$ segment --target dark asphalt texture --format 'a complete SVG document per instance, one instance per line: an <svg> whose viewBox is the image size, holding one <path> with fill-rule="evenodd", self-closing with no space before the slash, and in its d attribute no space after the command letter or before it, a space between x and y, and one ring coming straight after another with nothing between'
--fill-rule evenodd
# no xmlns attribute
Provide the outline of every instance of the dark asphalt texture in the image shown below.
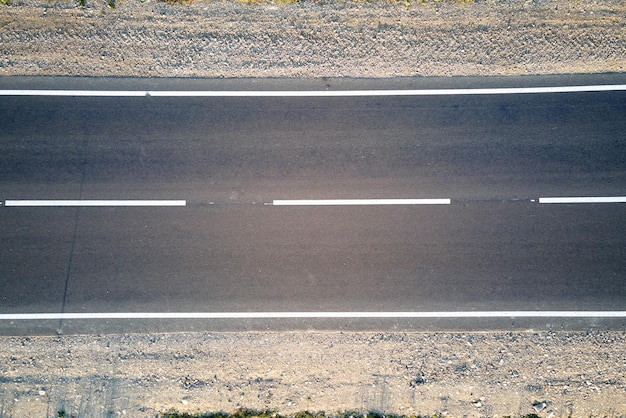
<svg viewBox="0 0 626 418"><path fill-rule="evenodd" d="M553 196L626 196L626 92L482 96L315 98L154 98L0 97L0 199L186 199L187 208L0 208L0 313L54 312L395 311L504 310L626 310L626 204L541 205L531 200ZM320 199L325 198L452 198L450 206L284 207L264 205L275 199Z"/></svg>

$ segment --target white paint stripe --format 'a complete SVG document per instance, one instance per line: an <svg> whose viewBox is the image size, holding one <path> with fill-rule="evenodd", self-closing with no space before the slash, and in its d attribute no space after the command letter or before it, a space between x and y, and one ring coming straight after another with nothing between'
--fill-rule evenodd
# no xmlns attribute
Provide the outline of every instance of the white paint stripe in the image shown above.
<svg viewBox="0 0 626 418"><path fill-rule="evenodd" d="M41 320L80 319L84 320L95 319L293 319L306 318L319 319L328 318L332 319L353 318L481 318L626 318L626 311L444 311L434 312L429 312L217 312L213 313L207 312L131 312L109 313L38 313L0 314L0 320Z"/></svg>
<svg viewBox="0 0 626 418"><path fill-rule="evenodd" d="M539 203L547 204L564 203L626 203L626 196L617 196L613 197L549 197L539 198Z"/></svg>
<svg viewBox="0 0 626 418"><path fill-rule="evenodd" d="M80 90L0 90L0 96L64 96L87 97L140 97L144 96L167 97L338 97L361 96L429 96L452 95L478 95L511 94L562 93L616 91L626 91L626 84L619 85L592 85L570 86L534 87L504 88L445 89L367 90L330 90L298 91L155 91L134 91Z"/></svg>
<svg viewBox="0 0 626 418"><path fill-rule="evenodd" d="M7 200L4 206L13 207L78 207L111 206L186 206L186 200Z"/></svg>
<svg viewBox="0 0 626 418"><path fill-rule="evenodd" d="M314 206L345 205L447 205L451 204L451 199L319 199L317 200L274 200L271 205L280 206Z"/></svg>
<svg viewBox="0 0 626 418"><path fill-rule="evenodd" d="M145 96L149 93L146 91L123 91L119 90L115 91L103 90L0 90L0 96L67 96L78 97L82 96L89 97L140 97Z"/></svg>
<svg viewBox="0 0 626 418"><path fill-rule="evenodd" d="M592 86L535 87L527 88L489 88L467 89L419 89L397 90L336 90L314 91L198 91L194 92L178 91L159 91L149 92L150 95L157 96L181 97L192 96L202 96L259 97L335 97L358 96L427 96L450 95L479 95L502 94L555 93L578 92L619 91L626 90L626 85L594 85Z"/></svg>

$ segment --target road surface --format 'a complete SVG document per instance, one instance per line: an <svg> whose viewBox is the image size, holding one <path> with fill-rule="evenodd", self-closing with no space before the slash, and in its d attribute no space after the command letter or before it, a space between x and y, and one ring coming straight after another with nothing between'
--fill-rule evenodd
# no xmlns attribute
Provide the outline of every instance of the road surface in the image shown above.
<svg viewBox="0 0 626 418"><path fill-rule="evenodd" d="M361 326L419 328L431 323L423 318L357 319L255 319L254 313L394 312L403 313L487 312L487 317L469 326L481 328L494 312L610 311L612 318L541 318L532 326L625 326L626 297L626 91L532 92L474 92L464 89L572 86L625 85L623 75L579 78L340 80L286 81L178 80L2 79L0 90L59 90L143 92L137 96L0 94L0 221L2 233L0 255L0 332L19 333L20 329L81 330L87 320L60 318L58 314L147 313L251 313L249 319L141 320L125 321L125 331L140 323L150 331L155 323L203 329L306 327L348 328ZM294 95L193 97L188 91L369 91L450 89L466 93L299 97ZM497 327L524 326L524 320L495 314ZM54 314L46 320L18 318L22 314ZM180 97L159 97L158 91L187 91ZM465 318L433 321L456 328Z"/></svg>

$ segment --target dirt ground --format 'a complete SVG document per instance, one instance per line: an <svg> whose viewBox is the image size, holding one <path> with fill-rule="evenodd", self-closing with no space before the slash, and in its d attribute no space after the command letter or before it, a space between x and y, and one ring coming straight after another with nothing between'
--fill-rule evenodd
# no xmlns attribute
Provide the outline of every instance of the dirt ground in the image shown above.
<svg viewBox="0 0 626 418"><path fill-rule="evenodd" d="M545 332L437 333L291 332L207 333L178 334L35 337L0 337L0 417L56 417L59 411L65 411L67 417L105 417L114 416L151 417L173 408L181 412L231 411L239 407L270 409L286 414L302 410L335 412L350 409L373 410L406 414L444 414L451 417L498 416L536 413L542 417L626 417L626 333L602 331L584 332Z"/></svg>
<svg viewBox="0 0 626 418"><path fill-rule="evenodd" d="M441 76L546 74L624 72L626 68L626 2L619 0L480 0L467 4L451 0L427 0L408 3L383 0L304 0L299 4L275 4L269 1L249 4L235 0L196 1L180 5L148 0L108 0L116 6L108 8L106 0L86 0L86 6L80 9L73 0L9 0L7 5L0 4L0 75L162 76L168 77L342 77Z"/></svg>

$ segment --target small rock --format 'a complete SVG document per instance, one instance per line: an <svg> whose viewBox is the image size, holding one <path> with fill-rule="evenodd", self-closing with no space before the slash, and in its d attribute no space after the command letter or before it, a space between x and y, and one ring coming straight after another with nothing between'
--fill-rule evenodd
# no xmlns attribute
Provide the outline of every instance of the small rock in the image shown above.
<svg viewBox="0 0 626 418"><path fill-rule="evenodd" d="M532 405L533 409L537 412L539 412L546 408L547 404L547 402L545 401L534 401Z"/></svg>
<svg viewBox="0 0 626 418"><path fill-rule="evenodd" d="M481 399L477 399L477 400L472 401L472 405L478 408L481 408L482 407L482 403Z"/></svg>
<svg viewBox="0 0 626 418"><path fill-rule="evenodd" d="M426 382L423 375L421 374L420 374L410 381L410 387L416 387L416 386L425 384Z"/></svg>
<svg viewBox="0 0 626 418"><path fill-rule="evenodd" d="M38 392L39 396L44 396L46 395L46 391L44 390L39 390Z"/></svg>

